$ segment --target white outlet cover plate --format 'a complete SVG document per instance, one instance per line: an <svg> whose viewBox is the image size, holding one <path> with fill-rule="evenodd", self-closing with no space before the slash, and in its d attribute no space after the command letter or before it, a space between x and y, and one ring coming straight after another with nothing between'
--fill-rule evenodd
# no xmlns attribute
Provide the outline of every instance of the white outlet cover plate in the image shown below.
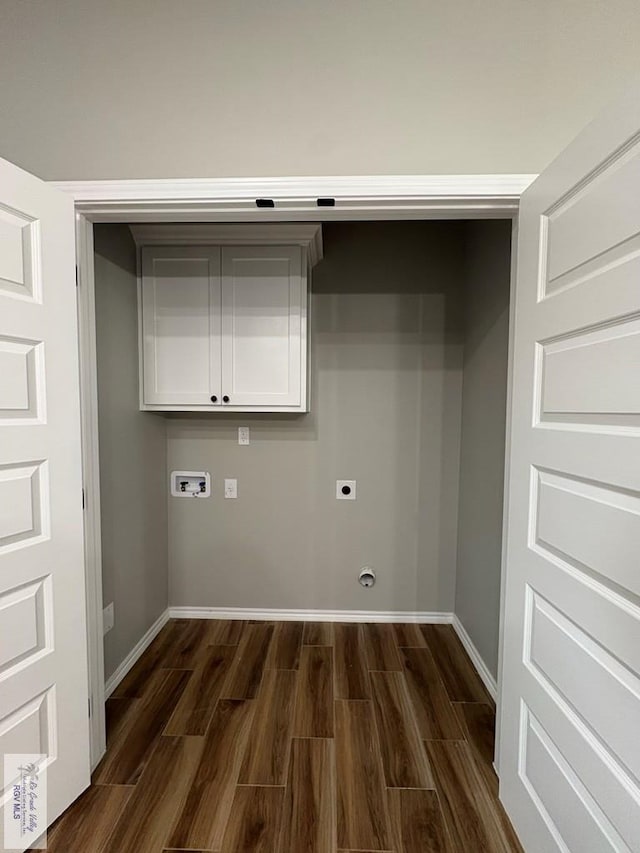
<svg viewBox="0 0 640 853"><path fill-rule="evenodd" d="M112 602L103 609L103 635L106 635L114 626L114 603Z"/></svg>
<svg viewBox="0 0 640 853"><path fill-rule="evenodd" d="M239 426L238 429L238 444L244 446L250 445L250 428L247 426Z"/></svg>
<svg viewBox="0 0 640 853"><path fill-rule="evenodd" d="M336 480L336 499L343 500L356 500L356 480ZM349 494L344 494L342 489L346 487L350 488Z"/></svg>
<svg viewBox="0 0 640 853"><path fill-rule="evenodd" d="M237 499L237 479L225 479L224 484L224 495L225 499Z"/></svg>

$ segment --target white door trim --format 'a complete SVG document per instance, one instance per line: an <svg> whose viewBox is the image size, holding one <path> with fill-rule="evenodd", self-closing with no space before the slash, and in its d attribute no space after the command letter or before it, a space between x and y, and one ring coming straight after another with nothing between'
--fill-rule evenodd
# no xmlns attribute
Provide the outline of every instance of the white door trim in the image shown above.
<svg viewBox="0 0 640 853"><path fill-rule="evenodd" d="M73 195L78 218L77 239L79 337L85 507L85 552L86 556L89 677L92 704L91 733L92 767L96 764L105 751L104 701L105 697L102 620L102 588L99 461L97 422L97 371L95 341L93 222L242 222L451 219L516 218L521 194L537 175L517 174L479 175L366 176L85 181L49 182L55 187ZM273 199L274 208L257 207L256 199ZM319 207L317 200L333 198L335 206ZM509 479L509 455L505 460L505 484Z"/></svg>
<svg viewBox="0 0 640 853"><path fill-rule="evenodd" d="M511 434L513 384L513 361L515 341L514 333L515 321L517 261L518 219L512 219L509 316L506 413L505 444L505 459L502 536L500 589L500 611L497 679L494 698L496 704L495 746L494 765L498 778L500 774L500 737L502 702L498 687L502 682L503 646L506 582L505 581L507 560L508 516L510 481Z"/></svg>
<svg viewBox="0 0 640 853"><path fill-rule="evenodd" d="M449 175L247 178L51 182L54 187L73 195L78 212L97 222L266 221L384 219L463 218L503 217L516 214L521 194L536 176L525 174L498 174L494 175ZM318 207L317 199L334 199L335 207ZM272 199L274 207L257 207L256 199Z"/></svg>
<svg viewBox="0 0 640 853"><path fill-rule="evenodd" d="M98 418L94 261L93 225L83 214L76 214L76 227L78 336L80 375L80 404L82 445L84 530L87 618L87 645L89 670L90 744L91 770L95 769L106 750L106 733L105 720L102 571Z"/></svg>

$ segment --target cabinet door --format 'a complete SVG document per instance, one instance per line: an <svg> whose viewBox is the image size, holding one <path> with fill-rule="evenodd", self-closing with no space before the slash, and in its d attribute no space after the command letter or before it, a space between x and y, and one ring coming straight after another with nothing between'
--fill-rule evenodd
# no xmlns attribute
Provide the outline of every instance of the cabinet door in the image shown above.
<svg viewBox="0 0 640 853"><path fill-rule="evenodd" d="M149 246L142 249L142 271L141 290L143 353L142 379L143 385L142 401L144 406L164 408L211 408L220 404L220 249L215 247L163 247Z"/></svg>
<svg viewBox="0 0 640 853"><path fill-rule="evenodd" d="M225 404L231 407L253 407L264 411L284 408L304 408L306 401L306 279L302 267L302 249L296 246L268 247L223 247L222 266L222 391Z"/></svg>

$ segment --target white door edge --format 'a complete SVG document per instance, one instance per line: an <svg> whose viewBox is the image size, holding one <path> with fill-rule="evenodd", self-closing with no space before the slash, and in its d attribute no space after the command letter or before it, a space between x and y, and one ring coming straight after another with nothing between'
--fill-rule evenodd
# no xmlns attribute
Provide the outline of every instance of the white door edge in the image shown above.
<svg viewBox="0 0 640 853"><path fill-rule="evenodd" d="M85 567L87 610L87 645L89 672L91 770L95 769L106 750L106 732L105 715L103 617L99 447L95 299L93 224L83 214L76 214L77 281L78 285L78 343L80 360L81 419L85 538Z"/></svg>

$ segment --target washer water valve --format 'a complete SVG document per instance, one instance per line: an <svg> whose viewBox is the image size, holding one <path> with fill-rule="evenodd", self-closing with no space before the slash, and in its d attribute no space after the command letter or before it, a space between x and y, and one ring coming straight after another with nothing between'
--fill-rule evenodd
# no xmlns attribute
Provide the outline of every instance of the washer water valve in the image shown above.
<svg viewBox="0 0 640 853"><path fill-rule="evenodd" d="M211 493L211 481L209 473L205 472L189 471L172 471L170 481L171 495L175 497L209 497Z"/></svg>

